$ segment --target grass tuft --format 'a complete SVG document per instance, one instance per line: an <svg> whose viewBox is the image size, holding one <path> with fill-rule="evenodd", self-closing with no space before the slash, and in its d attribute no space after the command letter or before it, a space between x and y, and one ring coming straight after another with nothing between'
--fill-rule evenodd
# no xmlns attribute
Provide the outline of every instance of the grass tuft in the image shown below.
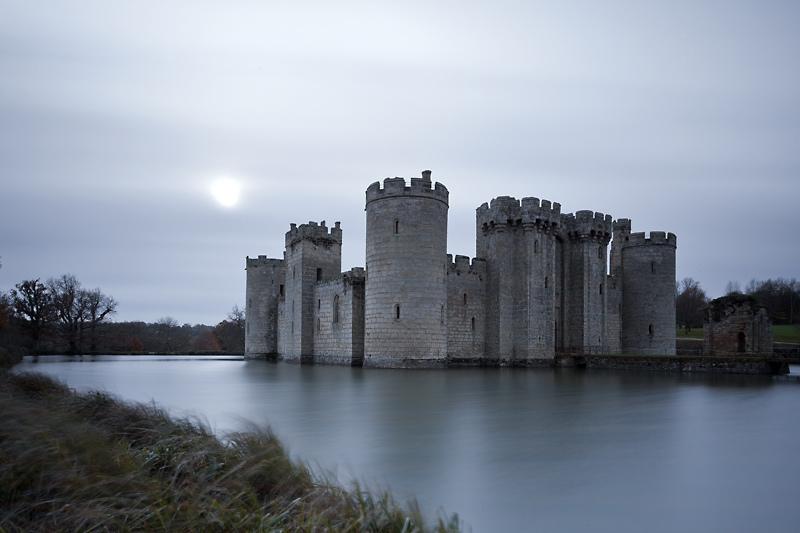
<svg viewBox="0 0 800 533"><path fill-rule="evenodd" d="M440 517L435 524L427 526L416 502L400 505L387 493L373 494L356 485L347 490L314 475L306 466L292 461L280 441L270 431L254 430L232 434L219 441L206 425L196 420L173 418L154 404L128 404L102 392L80 394L45 376L31 373L0 374L0 531L123 531L148 530L203 531L274 531L278 530L329 531L456 531L461 528L457 515Z"/></svg>

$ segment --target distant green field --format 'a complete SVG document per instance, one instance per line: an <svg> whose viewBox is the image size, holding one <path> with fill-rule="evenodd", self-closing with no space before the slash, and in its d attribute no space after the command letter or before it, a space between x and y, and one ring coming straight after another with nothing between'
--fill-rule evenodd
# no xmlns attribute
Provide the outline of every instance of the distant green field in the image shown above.
<svg viewBox="0 0 800 533"><path fill-rule="evenodd" d="M800 343L800 326L796 325L774 325L773 330L774 340L777 342ZM703 328L698 328L692 329L687 333L684 329L680 328L677 331L677 337L682 338L703 339Z"/></svg>

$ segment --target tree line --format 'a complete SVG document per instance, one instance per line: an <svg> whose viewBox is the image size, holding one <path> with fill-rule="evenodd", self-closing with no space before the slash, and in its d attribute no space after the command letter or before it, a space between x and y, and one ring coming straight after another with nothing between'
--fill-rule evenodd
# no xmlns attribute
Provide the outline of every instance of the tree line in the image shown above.
<svg viewBox="0 0 800 533"><path fill-rule="evenodd" d="M128 322L115 322L111 320L118 310L118 301L98 288L90 289L84 287L74 275L67 274L46 280L34 279L21 281L9 292L0 292L0 347L8 351L38 354L45 353L85 354L122 353L244 353L244 312L235 306L225 319L214 326L199 324L181 324L168 316L153 323L132 321Z"/></svg>
<svg viewBox="0 0 800 533"><path fill-rule="evenodd" d="M751 280L743 289L737 281L730 281L726 286L725 294L746 294L754 297L759 304L765 306L773 324L800 324L800 283L795 279L776 278L764 280ZM710 300L698 281L688 277L680 281L676 288L676 315L678 327L686 329L699 328L703 326L704 310Z"/></svg>

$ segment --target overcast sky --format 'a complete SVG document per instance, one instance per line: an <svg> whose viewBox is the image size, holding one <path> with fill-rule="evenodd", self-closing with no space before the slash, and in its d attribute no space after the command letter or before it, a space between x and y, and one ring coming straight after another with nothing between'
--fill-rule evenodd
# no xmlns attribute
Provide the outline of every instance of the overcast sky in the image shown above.
<svg viewBox="0 0 800 533"><path fill-rule="evenodd" d="M216 323L245 298L244 256L281 256L288 223L340 219L344 232L343 269L364 264L364 191L370 182L389 176L414 176L427 167L450 189L449 252L474 256L474 208L498 195L535 196L561 202L565 213L585 208L633 219L634 231L665 230L678 234L678 277L693 276L715 297L729 280L800 275L800 1L622 1L348 2L50 1L0 1L0 290L23 279L73 273L89 287L99 286L120 301L118 320L174 318L181 322ZM243 182L243 200L234 208L222 208L208 192L211 180L228 175Z"/></svg>

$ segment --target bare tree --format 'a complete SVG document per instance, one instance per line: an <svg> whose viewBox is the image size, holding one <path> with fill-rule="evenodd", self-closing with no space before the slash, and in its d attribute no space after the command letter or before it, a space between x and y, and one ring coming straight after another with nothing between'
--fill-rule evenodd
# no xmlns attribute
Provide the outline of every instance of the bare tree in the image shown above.
<svg viewBox="0 0 800 533"><path fill-rule="evenodd" d="M85 290L81 292L80 297L84 302L85 307L84 322L81 327L88 327L90 340L90 353L96 353L97 349L97 329L99 325L116 312L117 302L111 297L102 293L100 289L98 288L92 290Z"/></svg>
<svg viewBox="0 0 800 533"><path fill-rule="evenodd" d="M15 289L11 290L11 302L16 315L21 318L31 340L31 348L34 353L38 350L42 335L54 318L54 308L51 294L46 285L38 279L23 281L15 285Z"/></svg>
<svg viewBox="0 0 800 533"><path fill-rule="evenodd" d="M708 300L705 292L696 280L687 277L680 281L677 288L676 305L676 310L677 324L683 327L687 332L692 328L700 328L703 324L703 312Z"/></svg>
<svg viewBox="0 0 800 533"><path fill-rule="evenodd" d="M725 291L725 295L728 295L736 293L741 293L741 286L739 282L734 280L730 280L726 285Z"/></svg>
<svg viewBox="0 0 800 533"><path fill-rule="evenodd" d="M66 274L58 278L51 278L47 283L47 287L51 294L53 305L61 333L68 346L69 353L74 354L80 353L82 348L82 330L87 314L87 302L80 283L74 275Z"/></svg>

